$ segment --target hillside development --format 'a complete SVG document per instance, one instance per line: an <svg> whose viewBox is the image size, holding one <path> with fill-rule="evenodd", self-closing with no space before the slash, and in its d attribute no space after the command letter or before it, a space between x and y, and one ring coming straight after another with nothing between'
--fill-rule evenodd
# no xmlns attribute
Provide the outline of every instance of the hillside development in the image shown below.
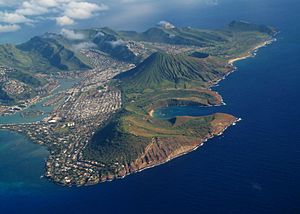
<svg viewBox="0 0 300 214"><path fill-rule="evenodd" d="M213 86L235 69L230 61L251 55L256 49L270 42L276 32L272 27L234 21L225 30L205 30L193 28L177 28L172 25L154 27L142 33L123 31L119 32L106 28L83 30L75 31L85 37L84 41L69 41L59 35L51 36L51 39L55 38L65 45L60 57L60 64L53 55L43 55L50 63L54 63L60 74L70 70L75 63L77 69L84 70L80 74L82 80L70 89L52 98L48 103L56 103L55 110L46 118L42 121L31 124L2 125L0 128L9 129L24 133L35 142L48 147L51 153L46 165L46 176L58 183L66 185L88 185L123 177L127 175L165 162L196 149L209 139L224 132L227 128L238 121L237 117L219 112L212 115L195 117L187 116L178 116L166 120L156 117L154 113L156 109L171 106L208 106L223 105L223 100L219 94L211 90ZM68 49L83 42L93 44L77 53L74 48ZM33 50L35 45L22 45L23 50ZM40 84L33 79L29 78L30 84ZM62 59L72 59L70 63ZM67 50L75 51L71 55ZM36 73L31 75L36 78Z"/></svg>

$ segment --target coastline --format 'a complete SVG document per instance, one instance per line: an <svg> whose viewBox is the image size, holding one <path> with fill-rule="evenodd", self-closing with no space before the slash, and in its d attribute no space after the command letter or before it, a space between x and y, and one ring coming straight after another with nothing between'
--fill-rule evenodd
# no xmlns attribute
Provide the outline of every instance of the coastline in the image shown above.
<svg viewBox="0 0 300 214"><path fill-rule="evenodd" d="M205 142L214 137L222 135L225 130L231 126L236 124L239 120L240 119L235 118L234 120L227 124L218 132L216 132L207 137L202 138L204 139L199 139L197 143L193 142L189 142L193 145L186 146L186 144L179 148L174 149L172 154L167 156L162 160L142 166L146 163L144 162L140 167L132 166L135 168L131 168L130 162L128 167L127 165L127 170L125 174L123 170L119 170L121 171L114 173L116 174L103 175L103 177L100 176L98 181L96 181L88 183L88 182L82 185L91 185L103 182L125 177L125 176L145 170L165 163L176 158L184 155L197 149L202 146ZM249 57L253 56L253 52L254 52L260 48L265 46L271 43L274 39L265 42L259 45L258 45L251 50L248 55L242 57L238 57L231 60L228 63L232 65L236 61L245 59ZM223 77L219 79L216 83L212 83L212 84L211 88L213 86L218 82L222 80L231 73L235 71L237 69L236 68L231 71L230 71ZM151 109L152 110L148 113L150 117L154 117L155 109ZM73 183L72 186L76 185L76 183ZM140 158L139 158L135 161L139 161ZM224 104L223 99L222 102Z"/></svg>
<svg viewBox="0 0 300 214"><path fill-rule="evenodd" d="M154 117L154 114L155 110L153 109L151 109L149 113L148 112L149 116Z"/></svg>
<svg viewBox="0 0 300 214"><path fill-rule="evenodd" d="M111 181L115 179L122 179L126 177L131 174L138 173L148 169L156 167L166 163L176 158L180 157L189 153L195 151L201 147L209 140L217 136L222 136L227 129L232 126L236 126L241 120L242 122L242 118L235 118L235 120L231 123L226 126L218 133L212 134L212 136L207 137L203 139L201 139L198 145L186 150L171 157L169 157L165 160L161 162L143 167L135 171L129 172L128 172L124 175L115 177L107 180L108 179L101 180L100 183L106 182L107 181ZM246 59L250 57L255 57L255 54L259 49L271 44L276 41L276 37L266 41L256 46L252 49L245 56L241 56L228 60L228 64L232 66L235 62ZM224 77L218 80L214 83L207 89L211 90L211 87L215 87L221 81L225 79L226 79L226 77L238 69L235 66L234 69L233 69L227 73ZM154 117L155 109L152 109L148 112L149 116ZM225 102L224 102L222 98L222 105L226 105Z"/></svg>
<svg viewBox="0 0 300 214"><path fill-rule="evenodd" d="M103 183L108 181L112 181L116 179L123 179L132 174L138 173L148 169L154 168L154 167L162 165L168 162L185 155L197 150L201 147L212 138L223 135L224 132L230 127L235 125L242 120L240 119L242 118L236 118L232 116L233 119L230 121L221 129L202 139L200 139L194 144L196 145L184 146L176 150L175 150L163 160L161 161L153 162L147 165L133 169L132 168L133 163L129 164L131 165L126 166L126 172L120 172L113 175L109 175L105 177L100 178L100 179L99 183ZM135 161L135 162L139 161L139 159ZM94 183L90 184L88 185L94 185L92 184ZM139 158L142 159L143 157ZM144 156L146 155L145 153Z"/></svg>
<svg viewBox="0 0 300 214"><path fill-rule="evenodd" d="M233 66L233 68L232 70L228 72L225 76L219 79L212 83L212 85L207 88L212 91L212 89L210 88L218 86L218 83L223 80L228 76L237 70L237 69L234 65L235 62L247 59L251 57L255 57L255 53L261 48L266 47L266 46L271 44L276 41L276 38L272 38L272 39L266 41L256 46L249 51L246 55L237 57L232 59L228 60L228 65ZM155 109L151 109L148 113L149 116L154 117ZM226 104L223 100L222 96L220 94L221 98L221 105L226 105Z"/></svg>
<svg viewBox="0 0 300 214"><path fill-rule="evenodd" d="M232 66L233 66L234 63L238 61L246 59L250 57L254 57L256 55L254 55L259 49L271 44L276 41L276 38L272 38L272 39L266 41L256 46L247 53L246 55L237 57L232 59L228 60L228 64Z"/></svg>

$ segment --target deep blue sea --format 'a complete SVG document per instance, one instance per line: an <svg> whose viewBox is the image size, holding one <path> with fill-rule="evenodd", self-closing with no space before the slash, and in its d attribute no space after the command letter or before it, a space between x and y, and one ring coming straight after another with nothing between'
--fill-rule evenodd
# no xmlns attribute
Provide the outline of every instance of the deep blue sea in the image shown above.
<svg viewBox="0 0 300 214"><path fill-rule="evenodd" d="M40 177L43 173L44 161L48 151L30 142L23 136L5 131L0 131L0 213L130 213L161 214L174 213L274 213L300 213L300 12L300 2L295 0L223 0L219 0L219 5L205 10L195 10L185 12L167 11L160 19L169 20L175 24L214 28L223 26L235 18L276 26L281 32L277 37L278 41L267 47L260 49L256 57L237 62L238 70L229 76L215 88L223 97L227 105L210 109L195 107L163 110L157 113L167 116L178 114L200 115L223 111L244 119L235 126L231 127L221 136L208 141L203 147L189 154L171 161L163 165L129 176L124 179L93 186L78 188L68 188L55 185Z"/></svg>

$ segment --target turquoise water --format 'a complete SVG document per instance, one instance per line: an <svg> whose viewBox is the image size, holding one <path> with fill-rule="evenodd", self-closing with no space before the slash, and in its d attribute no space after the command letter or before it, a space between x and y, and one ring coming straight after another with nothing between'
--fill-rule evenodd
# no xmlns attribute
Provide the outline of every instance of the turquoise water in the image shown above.
<svg viewBox="0 0 300 214"><path fill-rule="evenodd" d="M299 70L300 66L300 40L299 9L300 5L299 1L267 0L256 0L232 1L220 1L218 6L201 12L196 8L184 12L166 11L163 17L156 18L170 20L176 24L215 27L222 26L234 19L242 19L262 23L272 24L281 30L276 43L259 51L257 57L237 62L238 70L223 81L215 88L223 97L227 105L210 109L206 108L166 109L160 112L167 117L173 114L190 115L201 115L218 111L232 114L243 119L237 126L231 127L221 136L213 139L196 151L160 166L129 176L124 179L93 186L78 188L66 188L55 185L45 179L40 179L46 153L34 151L40 147L31 144L24 137L5 132L0 132L0 189L0 213L150 213L274 213L300 213L300 140L299 136L300 100Z"/></svg>
<svg viewBox="0 0 300 214"><path fill-rule="evenodd" d="M7 194L12 195L16 194L25 195L35 192L35 193L40 189L46 188L52 184L42 177L44 173L44 165L49 153L46 148L39 145L34 144L23 135L9 131L4 130L0 130L0 195L5 195ZM44 107L43 103L47 101L50 97L44 99L23 111L33 111L38 110L43 112L45 114L31 117L22 116L20 112L12 115L4 116L0 116L0 124L21 123L28 123L40 121L47 116L53 110L53 106ZM80 81L80 79L59 79L60 86L53 91L51 95L67 90Z"/></svg>
<svg viewBox="0 0 300 214"><path fill-rule="evenodd" d="M19 134L7 131L0 131L1 141L0 146L0 189L0 195L7 194L12 194L16 193L21 194L26 194L26 190L30 191L35 188L41 187L45 182L39 178L43 174L43 169L45 161L45 157L49 155L48 151L43 147L34 144L29 141ZM1 140L5 139L5 141Z"/></svg>
<svg viewBox="0 0 300 214"><path fill-rule="evenodd" d="M47 100L51 98L50 96L46 98L45 98L28 108L24 110L24 112L33 111L42 111L44 114L28 117L23 117L20 112L18 112L14 114L0 117L0 124L21 123L30 123L40 121L47 117L49 113L53 111L54 106L43 106L43 105ZM72 87L72 86L80 81L79 77L78 79L59 79L60 86L55 89L52 93L52 96L58 93L59 92L64 91Z"/></svg>

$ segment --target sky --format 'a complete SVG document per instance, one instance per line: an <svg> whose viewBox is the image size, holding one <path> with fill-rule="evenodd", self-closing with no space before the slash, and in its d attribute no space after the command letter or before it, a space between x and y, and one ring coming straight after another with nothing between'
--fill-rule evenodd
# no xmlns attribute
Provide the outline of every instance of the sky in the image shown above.
<svg viewBox="0 0 300 214"><path fill-rule="evenodd" d="M177 14L177 16L185 16L184 11L189 11L194 8L201 9L214 7L218 4L220 0L133 0L27 0L23 1L19 0L0 0L0 43L11 42L21 42L35 35L42 34L45 32L61 32L62 30L71 29L93 27L101 27L108 26L116 29L131 30L143 30L151 26L160 21L163 21L175 15L170 11L182 11L182 14Z"/></svg>

